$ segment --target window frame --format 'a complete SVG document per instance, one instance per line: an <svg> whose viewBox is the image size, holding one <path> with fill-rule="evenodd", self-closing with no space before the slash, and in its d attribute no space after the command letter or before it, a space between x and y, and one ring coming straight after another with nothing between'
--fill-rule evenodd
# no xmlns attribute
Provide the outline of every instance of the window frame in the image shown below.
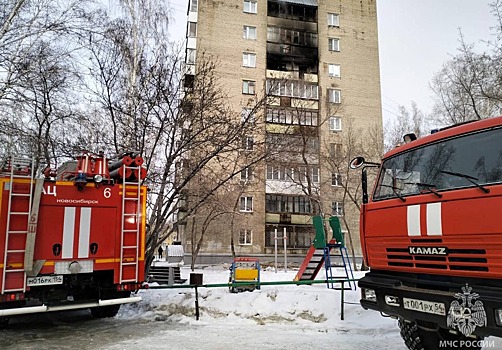
<svg viewBox="0 0 502 350"><path fill-rule="evenodd" d="M192 65L194 65L196 62L196 49L188 48L187 47L186 59L186 63Z"/></svg>
<svg viewBox="0 0 502 350"><path fill-rule="evenodd" d="M253 170L250 166L243 168L240 173L240 180L243 181L252 181L253 179Z"/></svg>
<svg viewBox="0 0 502 350"><path fill-rule="evenodd" d="M252 135L245 135L243 138L243 150L246 151L253 151L254 149L254 136Z"/></svg>
<svg viewBox="0 0 502 350"><path fill-rule="evenodd" d="M340 89L328 89L328 99L329 103L340 104L341 104L341 100L342 96L341 91Z"/></svg>
<svg viewBox="0 0 502 350"><path fill-rule="evenodd" d="M329 127L330 131L338 132L342 131L342 118L339 116L330 116L329 119Z"/></svg>
<svg viewBox="0 0 502 350"><path fill-rule="evenodd" d="M252 80L249 80L245 79L247 80L242 80L242 93L244 94L251 95L255 95L256 93L256 81Z"/></svg>
<svg viewBox="0 0 502 350"><path fill-rule="evenodd" d="M188 22L188 37L193 38L195 38L197 35L197 22Z"/></svg>
<svg viewBox="0 0 502 350"><path fill-rule="evenodd" d="M191 0L190 5L190 12L197 12L198 10L198 0Z"/></svg>
<svg viewBox="0 0 502 350"><path fill-rule="evenodd" d="M331 205L332 215L333 216L342 217L344 214L344 207L343 202L337 201L332 201Z"/></svg>
<svg viewBox="0 0 502 350"><path fill-rule="evenodd" d="M341 77L341 65L339 64L330 63L329 65L328 63L328 76L337 78Z"/></svg>
<svg viewBox="0 0 502 350"><path fill-rule="evenodd" d="M256 14L257 12L257 1L255 0L243 0L243 12L245 13Z"/></svg>
<svg viewBox="0 0 502 350"><path fill-rule="evenodd" d="M242 65L243 67L252 68L256 68L256 53L248 52L243 52L243 58Z"/></svg>
<svg viewBox="0 0 502 350"><path fill-rule="evenodd" d="M339 142L333 142L335 143L330 143L330 148L329 152L331 157L333 157L338 158L342 156L343 150L343 144Z"/></svg>
<svg viewBox="0 0 502 350"><path fill-rule="evenodd" d="M320 183L320 168L317 166L312 166L311 169L311 177L312 183Z"/></svg>
<svg viewBox="0 0 502 350"><path fill-rule="evenodd" d="M340 14L336 13L329 13L327 14L328 20L327 18L328 27L340 27Z"/></svg>
<svg viewBox="0 0 502 350"><path fill-rule="evenodd" d="M243 27L243 38L247 40L256 40L257 36L257 26L245 25ZM252 34L254 35L251 35Z"/></svg>
<svg viewBox="0 0 502 350"><path fill-rule="evenodd" d="M239 211L242 212L253 212L253 197L251 196L241 196L240 199Z"/></svg>
<svg viewBox="0 0 502 350"><path fill-rule="evenodd" d="M340 52L340 39L338 38L328 38L328 47L329 51L334 52Z"/></svg>
<svg viewBox="0 0 502 350"><path fill-rule="evenodd" d="M341 187L343 183L343 179L342 174L338 173L332 173L332 178L331 185L334 187Z"/></svg>
<svg viewBox="0 0 502 350"><path fill-rule="evenodd" d="M249 229L242 229L240 230L239 239L239 245L252 245L252 242L253 230ZM244 239L242 242L241 238L244 237ZM248 239L249 237L249 241Z"/></svg>
<svg viewBox="0 0 502 350"><path fill-rule="evenodd" d="M249 108L243 107L241 111L241 122L244 123L246 122L251 124L255 122L255 114L253 109L251 108Z"/></svg>

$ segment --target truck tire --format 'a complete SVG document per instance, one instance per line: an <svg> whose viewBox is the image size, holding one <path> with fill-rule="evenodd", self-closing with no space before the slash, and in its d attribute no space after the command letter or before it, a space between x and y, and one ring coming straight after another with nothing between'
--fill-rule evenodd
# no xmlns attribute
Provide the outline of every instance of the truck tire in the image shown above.
<svg viewBox="0 0 502 350"><path fill-rule="evenodd" d="M458 342L455 347L455 349L462 350L478 350L482 348L476 345L478 339L468 338L462 335L451 333L447 330L439 328L438 330L433 331L429 331L419 328L417 324L413 322L407 322L400 318L398 322L400 330L400 334L409 350L438 350L448 348L447 345L440 346L441 341L445 341ZM461 346L462 343L465 346Z"/></svg>
<svg viewBox="0 0 502 350"><path fill-rule="evenodd" d="M112 317L116 316L119 310L121 305L120 304L118 305L113 305L97 307L90 308L91 314L94 318L105 318Z"/></svg>
<svg viewBox="0 0 502 350"><path fill-rule="evenodd" d="M0 330L1 330L5 329L8 325L9 321L9 317L0 317Z"/></svg>

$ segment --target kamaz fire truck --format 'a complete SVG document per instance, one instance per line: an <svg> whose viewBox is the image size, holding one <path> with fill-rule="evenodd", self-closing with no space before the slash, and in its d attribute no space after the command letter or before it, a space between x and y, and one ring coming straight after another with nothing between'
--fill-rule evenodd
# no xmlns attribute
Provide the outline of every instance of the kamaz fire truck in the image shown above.
<svg viewBox="0 0 502 350"><path fill-rule="evenodd" d="M446 128L418 140L411 134L405 137L409 142L388 152L380 164L365 162L361 156L351 161L351 168L363 167L363 203L361 211L360 230L364 258L371 270L358 282L362 291L361 306L398 319L401 335L409 349L478 349L489 340L482 340L489 335L502 336L502 116ZM366 167L378 166L379 170L372 195L367 192Z"/></svg>
<svg viewBox="0 0 502 350"><path fill-rule="evenodd" d="M143 158L132 155L124 155L114 161L110 161L102 154L85 153L56 170L47 168L41 177L37 178L33 160L25 157L10 157L0 164L0 326L5 326L11 316L52 311L89 308L94 317L110 317L116 315L121 304L136 302L141 298L130 294L140 288L144 279L145 221L146 187L140 185L147 171L142 167Z"/></svg>

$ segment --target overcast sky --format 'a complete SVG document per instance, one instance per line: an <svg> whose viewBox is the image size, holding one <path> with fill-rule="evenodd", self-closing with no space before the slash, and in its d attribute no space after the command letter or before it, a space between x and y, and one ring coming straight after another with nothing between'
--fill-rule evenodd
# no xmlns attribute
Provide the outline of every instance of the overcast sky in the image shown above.
<svg viewBox="0 0 502 350"><path fill-rule="evenodd" d="M434 74L440 70L443 63L456 53L459 43L459 28L463 33L467 42L476 42L490 39L490 27L496 24L488 4L494 0L377 0L379 36L381 85L382 89L382 104L384 121L395 117L399 104L410 108L412 99L425 114L430 113L432 105L432 92L428 86ZM175 24L173 28L173 39L178 36L181 40L185 35L187 7L188 0L170 0L175 16Z"/></svg>
<svg viewBox="0 0 502 350"><path fill-rule="evenodd" d="M410 106L412 99L425 114L430 112L432 105L432 92L428 85L433 76L451 56L456 54L459 46L459 27L467 42L477 42L491 39L490 28L496 24L488 4L494 0L377 0L378 12L380 67L382 95L382 104L384 121L395 116L398 105ZM482 50L483 44L475 46Z"/></svg>

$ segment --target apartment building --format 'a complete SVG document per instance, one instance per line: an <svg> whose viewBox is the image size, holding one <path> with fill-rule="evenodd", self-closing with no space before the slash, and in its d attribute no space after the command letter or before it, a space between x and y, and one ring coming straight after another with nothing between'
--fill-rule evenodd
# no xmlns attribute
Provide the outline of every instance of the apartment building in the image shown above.
<svg viewBox="0 0 502 350"><path fill-rule="evenodd" d="M272 253L278 236L278 246L282 249L285 234L288 253L303 254L310 245L315 235L311 218L318 214L328 217L333 214L342 217L343 231L350 231L356 253L360 253L358 218L358 209L346 194L348 158L354 145L352 140L371 130L381 134L382 126L378 49L376 0L190 0L188 15L186 61L188 82L191 75L197 74L197 62L202 53L213 55L219 60L217 75L222 85L228 89L231 103L237 118L250 112L250 104L261 96L268 95L265 106L256 112L257 127L244 143L246 151L253 152L253 142L264 142L266 146L275 151L266 161L241 175L241 180L246 180L246 187L238 192L238 216L231 231L222 219L212 227L205 238L203 253L231 253L231 234L235 252L242 255ZM370 137L362 137L366 147L378 147ZM190 239L185 237L186 251L190 251ZM235 156L246 156L245 151Z"/></svg>

